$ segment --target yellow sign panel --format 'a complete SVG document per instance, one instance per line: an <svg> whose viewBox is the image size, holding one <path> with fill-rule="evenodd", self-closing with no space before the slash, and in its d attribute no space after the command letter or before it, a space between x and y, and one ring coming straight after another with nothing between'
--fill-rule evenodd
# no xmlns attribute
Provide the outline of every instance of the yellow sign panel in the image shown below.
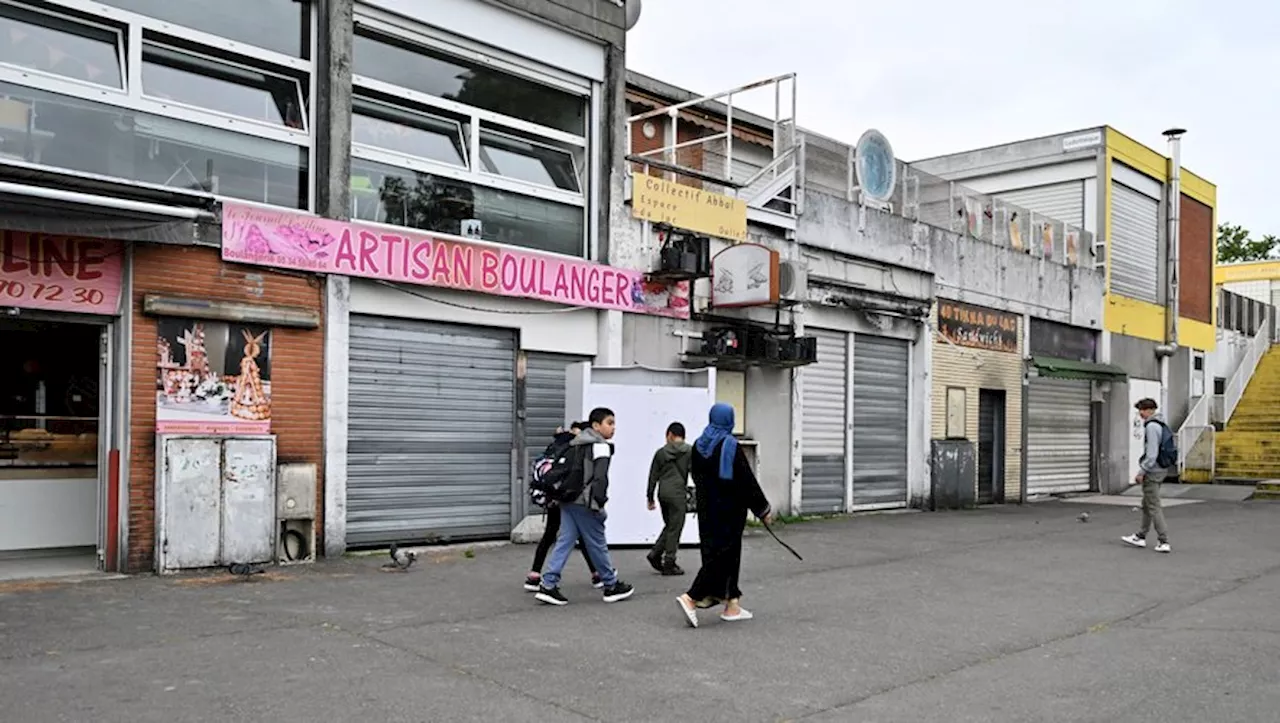
<svg viewBox="0 0 1280 723"><path fill-rule="evenodd" d="M1260 262L1248 262L1236 264L1219 264L1215 269L1215 283L1219 284L1246 281L1271 280L1280 280L1280 261L1275 260Z"/></svg>
<svg viewBox="0 0 1280 723"><path fill-rule="evenodd" d="M633 179L632 212L635 218L666 224L676 228L738 241L745 241L747 233L747 204L740 199L687 186L642 174L634 174Z"/></svg>

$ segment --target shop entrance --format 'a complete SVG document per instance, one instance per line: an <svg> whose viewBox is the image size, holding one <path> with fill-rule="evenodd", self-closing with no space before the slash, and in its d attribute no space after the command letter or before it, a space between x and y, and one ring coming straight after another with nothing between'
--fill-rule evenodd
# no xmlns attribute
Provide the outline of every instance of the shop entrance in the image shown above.
<svg viewBox="0 0 1280 723"><path fill-rule="evenodd" d="M103 360L105 325L55 320L23 314L0 318L0 579L91 572L98 568L98 550L101 539L102 455L107 379Z"/></svg>

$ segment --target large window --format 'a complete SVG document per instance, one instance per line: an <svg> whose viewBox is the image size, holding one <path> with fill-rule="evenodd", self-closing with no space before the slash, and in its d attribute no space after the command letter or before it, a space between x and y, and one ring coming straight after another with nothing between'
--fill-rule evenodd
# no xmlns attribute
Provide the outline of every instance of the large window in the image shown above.
<svg viewBox="0 0 1280 723"><path fill-rule="evenodd" d="M107 9L89 0L0 0L0 161L33 164L295 208L309 207L310 103L311 73L308 4L292 0L221 0L213 4L188 0L104 0Z"/></svg>
<svg viewBox="0 0 1280 723"><path fill-rule="evenodd" d="M424 37L410 37L400 30L362 19L357 23L354 56L352 217L466 236L581 257L587 246L589 86L531 71Z"/></svg>

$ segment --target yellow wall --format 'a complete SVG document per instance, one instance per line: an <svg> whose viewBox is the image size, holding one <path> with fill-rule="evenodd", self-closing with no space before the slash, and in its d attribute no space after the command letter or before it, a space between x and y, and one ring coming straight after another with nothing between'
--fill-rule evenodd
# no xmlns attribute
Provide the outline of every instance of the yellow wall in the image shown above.
<svg viewBox="0 0 1280 723"><path fill-rule="evenodd" d="M1110 260L1112 189L1112 161L1118 161L1164 184L1168 182L1168 158L1107 126L1105 177L1101 179L1105 189L1105 234L1108 245L1107 256ZM1104 302L1104 326L1108 331L1158 342L1164 341L1166 313L1165 307L1107 292ZM1178 324L1179 344L1198 350L1213 351L1216 343L1216 333L1213 325L1181 317ZM1215 230L1217 225L1216 200L1216 186L1183 167L1181 171L1182 193L1209 206L1213 211L1213 222ZM1212 317L1217 318L1217 294L1212 294ZM1110 289L1110 262L1106 269L1106 289ZM1215 244L1215 284L1217 275Z"/></svg>
<svg viewBox="0 0 1280 723"><path fill-rule="evenodd" d="M980 388L1005 390L1005 457L1004 502L1010 503L1020 502L1022 466L1022 424L1023 362L1020 354L953 346L937 332L937 308L935 304L931 318L933 348L932 352L931 439L944 439L946 435L946 391L948 387L963 387L966 391L965 436L977 446L978 434ZM1020 319L1018 348L1025 349L1025 334ZM975 493L977 481L974 477Z"/></svg>
<svg viewBox="0 0 1280 723"><path fill-rule="evenodd" d="M1249 262L1215 266L1214 275L1215 284L1219 285L1225 283L1248 281L1280 280L1280 260L1270 261Z"/></svg>

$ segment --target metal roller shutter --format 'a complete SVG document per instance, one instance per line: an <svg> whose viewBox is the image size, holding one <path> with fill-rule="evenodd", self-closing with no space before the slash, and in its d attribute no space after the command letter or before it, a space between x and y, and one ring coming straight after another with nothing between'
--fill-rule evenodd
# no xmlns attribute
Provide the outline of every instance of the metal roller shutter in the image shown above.
<svg viewBox="0 0 1280 723"><path fill-rule="evenodd" d="M817 361L802 369L802 473L801 512L807 514L845 511L847 361L848 333L806 328L806 333L818 339Z"/></svg>
<svg viewBox="0 0 1280 723"><path fill-rule="evenodd" d="M1027 451L1027 494L1047 494L1067 492L1088 491L1091 486L1091 390L1089 381L1035 377L1028 386Z"/></svg>
<svg viewBox="0 0 1280 723"><path fill-rule="evenodd" d="M1077 227L1084 227L1084 184L1082 180L1029 188L997 194L997 198L1028 210Z"/></svg>
<svg viewBox="0 0 1280 723"><path fill-rule="evenodd" d="M524 445L519 474L527 478L530 463L540 454L551 441L556 428L574 420L565 420L565 379L567 366L584 361L591 361L591 357L538 352L526 352L525 392L524 400L525 412ZM527 513L527 497L521 494L520 499Z"/></svg>
<svg viewBox="0 0 1280 723"><path fill-rule="evenodd" d="M508 332L416 321L351 315L348 454L347 541L352 546L382 545L394 541L438 541L503 537L511 532L512 452L515 445L515 338Z"/></svg>
<svg viewBox="0 0 1280 723"><path fill-rule="evenodd" d="M1139 192L1112 181L1110 265L1110 288L1112 292L1126 297L1158 304L1159 240L1159 205L1157 201Z"/></svg>
<svg viewBox="0 0 1280 723"><path fill-rule="evenodd" d="M909 344L905 341L857 333L854 342L853 429L853 505L907 503L907 488L909 373Z"/></svg>

